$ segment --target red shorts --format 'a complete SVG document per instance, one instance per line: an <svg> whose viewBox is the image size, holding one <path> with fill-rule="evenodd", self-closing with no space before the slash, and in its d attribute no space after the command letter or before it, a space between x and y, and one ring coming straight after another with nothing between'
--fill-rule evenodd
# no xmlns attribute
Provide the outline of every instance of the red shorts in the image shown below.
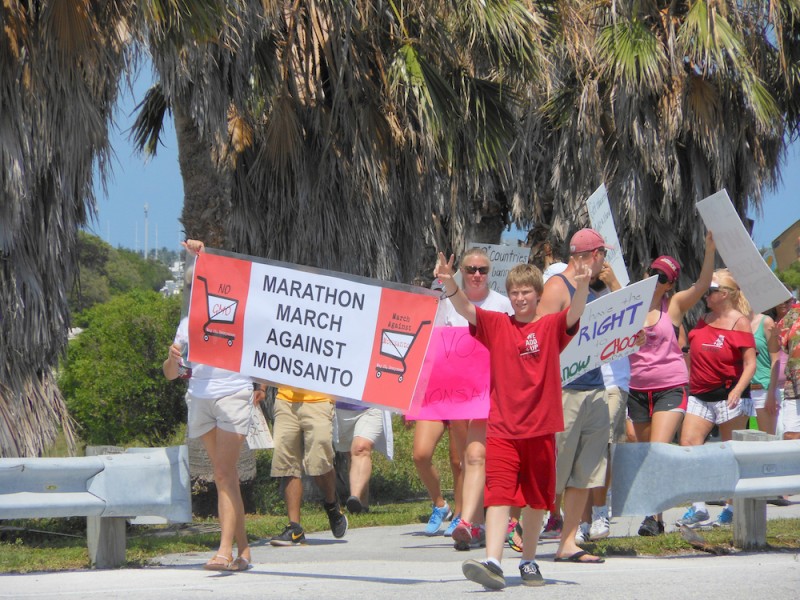
<svg viewBox="0 0 800 600"><path fill-rule="evenodd" d="M533 438L513 439L490 437L486 439L486 484L484 494L484 506L529 506L534 509L554 510L556 479L556 446L554 433Z"/></svg>

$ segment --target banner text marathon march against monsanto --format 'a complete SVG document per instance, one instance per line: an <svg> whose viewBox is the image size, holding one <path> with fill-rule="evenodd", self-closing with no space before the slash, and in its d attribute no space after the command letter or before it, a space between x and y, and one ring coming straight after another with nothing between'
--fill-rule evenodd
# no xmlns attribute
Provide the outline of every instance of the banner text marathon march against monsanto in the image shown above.
<svg viewBox="0 0 800 600"><path fill-rule="evenodd" d="M423 364L439 302L438 295L422 288L389 283L214 250L207 250L198 257L195 267L189 313L189 360L242 373L268 382L365 402L400 411L408 410L415 393L424 393L427 376Z"/></svg>

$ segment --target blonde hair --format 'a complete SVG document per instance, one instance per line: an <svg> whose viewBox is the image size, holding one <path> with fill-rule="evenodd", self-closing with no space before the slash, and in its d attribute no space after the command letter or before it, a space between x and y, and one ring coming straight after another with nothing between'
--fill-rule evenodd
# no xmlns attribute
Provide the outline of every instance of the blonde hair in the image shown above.
<svg viewBox="0 0 800 600"><path fill-rule="evenodd" d="M746 316L750 314L752 310L749 302L739 287L734 277L728 269L725 268L716 270L714 274L719 282L720 287L728 291L732 306L741 313Z"/></svg>
<svg viewBox="0 0 800 600"><path fill-rule="evenodd" d="M466 265L467 258L471 256L478 256L485 259L491 267L491 262L487 253L483 248L477 247L473 247L466 252L462 257L460 264L462 268Z"/></svg>
<svg viewBox="0 0 800 600"><path fill-rule="evenodd" d="M544 285L542 271L534 265L527 263L521 263L512 268L509 272L506 281L506 289L509 293L512 287L523 287L530 286L534 288L538 295L542 294Z"/></svg>

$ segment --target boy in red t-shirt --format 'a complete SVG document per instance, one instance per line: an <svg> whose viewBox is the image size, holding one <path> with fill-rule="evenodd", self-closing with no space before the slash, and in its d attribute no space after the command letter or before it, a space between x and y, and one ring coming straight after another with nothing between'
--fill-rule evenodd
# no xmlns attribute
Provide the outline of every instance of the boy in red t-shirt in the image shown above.
<svg viewBox="0 0 800 600"><path fill-rule="evenodd" d="M482 310L470 303L453 278L453 256L448 260L439 252L439 260L434 275L443 282L446 295L456 309L470 324L470 332L487 347L490 353L490 410L487 424L485 501L486 509L486 561L466 560L461 567L465 576L491 589L502 589L506 583L500 565L511 505L523 507L524 529L522 558L519 566L522 582L527 585L544 585L544 580L534 559L545 512L553 509L556 480L555 434L563 430L563 415L561 399L560 354L577 331L586 302L591 272L589 265L576 264L576 291L569 307L561 312L539 317L535 312L543 289L542 272L533 265L521 264L510 270L505 286L515 312L514 316Z"/></svg>

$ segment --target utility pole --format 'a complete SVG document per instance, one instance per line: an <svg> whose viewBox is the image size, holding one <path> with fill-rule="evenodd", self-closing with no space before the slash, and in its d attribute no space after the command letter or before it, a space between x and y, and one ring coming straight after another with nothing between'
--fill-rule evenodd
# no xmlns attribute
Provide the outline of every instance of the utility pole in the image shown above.
<svg viewBox="0 0 800 600"><path fill-rule="evenodd" d="M147 260L148 258L148 205L146 202L144 205L144 259Z"/></svg>

